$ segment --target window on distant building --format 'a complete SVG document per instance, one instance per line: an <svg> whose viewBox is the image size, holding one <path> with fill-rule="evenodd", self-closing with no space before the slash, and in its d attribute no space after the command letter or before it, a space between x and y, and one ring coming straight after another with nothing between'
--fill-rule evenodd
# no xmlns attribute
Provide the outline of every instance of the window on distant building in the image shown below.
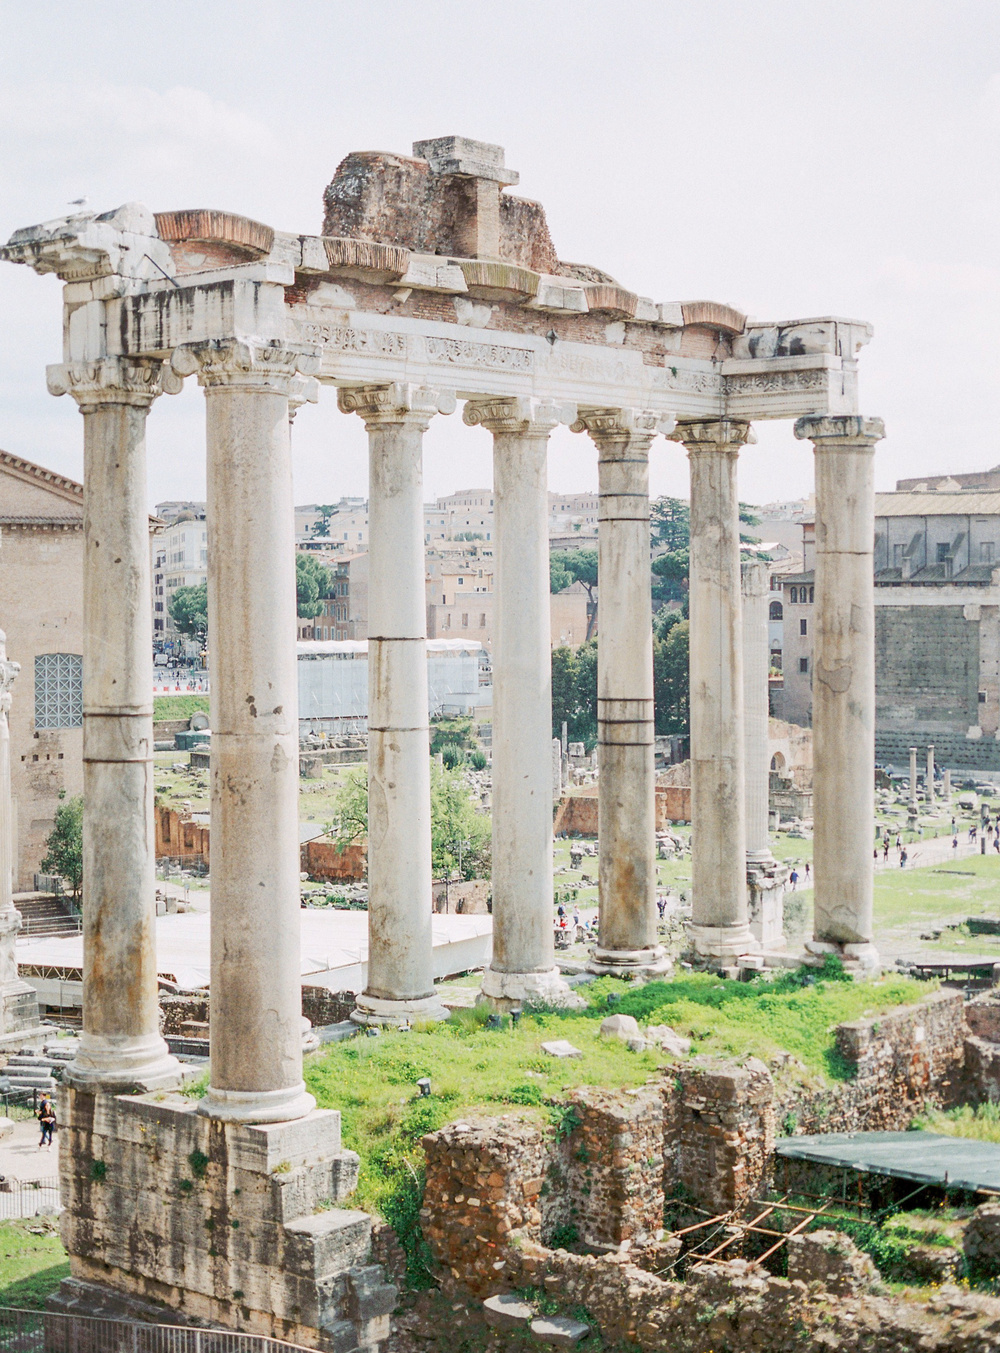
<svg viewBox="0 0 1000 1353"><path fill-rule="evenodd" d="M801 657L799 660L799 673L807 673L809 669L808 664L809 661L807 657Z"/></svg>
<svg viewBox="0 0 1000 1353"><path fill-rule="evenodd" d="M479 626L480 629L485 629L486 625L486 613L480 613Z"/></svg>
<svg viewBox="0 0 1000 1353"><path fill-rule="evenodd" d="M805 637L808 633L808 621L804 618L800 620L800 635Z"/></svg>
<svg viewBox="0 0 1000 1353"><path fill-rule="evenodd" d="M790 589L790 602L793 604L797 604L798 600L798 588L793 585Z"/></svg>
<svg viewBox="0 0 1000 1353"><path fill-rule="evenodd" d="M814 603L814 587L810 586L808 590L808 599L809 603Z"/></svg>
<svg viewBox="0 0 1000 1353"><path fill-rule="evenodd" d="M769 614L769 619L775 621L783 619L783 608L781 602L775 601L770 603Z"/></svg>
<svg viewBox="0 0 1000 1353"><path fill-rule="evenodd" d="M994 560L994 542L982 542L980 545L980 563L991 564Z"/></svg>
<svg viewBox="0 0 1000 1353"><path fill-rule="evenodd" d="M462 628L468 628L468 613L462 613Z"/></svg>
<svg viewBox="0 0 1000 1353"><path fill-rule="evenodd" d="M987 701L987 691L978 691L978 702L981 704L985 704Z"/></svg>
<svg viewBox="0 0 1000 1353"><path fill-rule="evenodd" d="M951 554L951 549L949 543L938 543L936 547L936 556L939 563L944 562L950 558Z"/></svg>
<svg viewBox="0 0 1000 1353"><path fill-rule="evenodd" d="M45 730L82 727L82 658L79 654L38 654L35 659L35 730Z"/></svg>

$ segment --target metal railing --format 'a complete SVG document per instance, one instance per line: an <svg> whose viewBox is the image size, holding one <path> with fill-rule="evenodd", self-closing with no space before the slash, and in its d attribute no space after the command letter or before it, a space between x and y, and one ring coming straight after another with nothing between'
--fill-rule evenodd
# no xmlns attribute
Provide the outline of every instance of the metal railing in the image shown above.
<svg viewBox="0 0 1000 1353"><path fill-rule="evenodd" d="M303 1347L267 1337L213 1329L141 1323L67 1314L0 1307L0 1353L285 1353Z"/></svg>
<svg viewBox="0 0 1000 1353"><path fill-rule="evenodd" d="M59 1179L54 1176L31 1181L3 1180L0 1184L0 1221L28 1218L42 1214L50 1215L61 1208Z"/></svg>

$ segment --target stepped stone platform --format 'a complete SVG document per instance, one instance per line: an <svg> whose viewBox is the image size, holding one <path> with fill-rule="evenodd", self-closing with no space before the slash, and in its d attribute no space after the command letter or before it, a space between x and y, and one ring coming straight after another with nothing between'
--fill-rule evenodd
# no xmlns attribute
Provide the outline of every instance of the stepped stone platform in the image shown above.
<svg viewBox="0 0 1000 1353"><path fill-rule="evenodd" d="M138 1096L116 1096L63 1087L59 1096L62 1238L71 1258L71 1276L50 1300L49 1309L218 1326L339 1353L376 1348L387 1337L397 1292L370 1258L372 1217L338 1205L356 1187L358 1155L341 1147L340 1113L322 1109L294 1122L259 1125L225 1123L199 1115L196 1101L163 1092Z"/></svg>

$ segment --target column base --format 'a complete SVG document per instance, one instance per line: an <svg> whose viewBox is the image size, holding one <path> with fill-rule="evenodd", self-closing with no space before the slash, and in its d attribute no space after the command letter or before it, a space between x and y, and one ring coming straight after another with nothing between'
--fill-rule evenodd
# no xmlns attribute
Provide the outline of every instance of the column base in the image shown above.
<svg viewBox="0 0 1000 1353"><path fill-rule="evenodd" d="M484 972L479 999L498 1012L503 1013L521 1009L526 1004L550 1005L573 1009L584 1009L587 1003L583 998L575 994L562 977L557 967L539 972L506 972L487 967Z"/></svg>
<svg viewBox="0 0 1000 1353"><path fill-rule="evenodd" d="M204 1097L198 1102L197 1111L200 1115L224 1122L254 1125L290 1122L304 1118L316 1110L316 1104L312 1095L306 1092L303 1081L297 1085L273 1091L240 1091L219 1089L210 1085Z"/></svg>
<svg viewBox="0 0 1000 1353"><path fill-rule="evenodd" d="M134 1038L97 1035L84 1030L80 1037L80 1046L76 1056L64 1073L64 1083L80 1089L105 1089L114 1093L143 1092L180 1086L185 1078L182 1066L169 1052L165 1041L157 1034Z"/></svg>
<svg viewBox="0 0 1000 1353"><path fill-rule="evenodd" d="M788 867L775 860L769 851L748 856L746 868L750 931L765 953L786 950L787 942L783 930L783 901L789 871Z"/></svg>
<svg viewBox="0 0 1000 1353"><path fill-rule="evenodd" d="M673 963L662 946L657 945L650 948L634 950L624 950L606 949L596 945L591 951L591 958L587 965L587 971L598 975L631 976L637 975L653 977L666 975L672 971Z"/></svg>
<svg viewBox="0 0 1000 1353"><path fill-rule="evenodd" d="M805 954L802 961L810 966L821 967L827 955L833 955L841 960L846 971L852 976L858 978L874 978L881 974L881 959L876 947L872 941L854 943L848 942L838 942L813 939L805 942Z"/></svg>
<svg viewBox="0 0 1000 1353"><path fill-rule="evenodd" d="M397 1000L380 998L363 993L357 997L357 1004L349 1017L353 1022L365 1026L380 1026L397 1027L421 1021L443 1021L448 1019L451 1013L435 995L422 998Z"/></svg>
<svg viewBox="0 0 1000 1353"><path fill-rule="evenodd" d="M748 924L713 926L689 922L687 930L691 946L695 954L702 958L732 961L746 955L758 955L761 951L761 943L754 935Z"/></svg>

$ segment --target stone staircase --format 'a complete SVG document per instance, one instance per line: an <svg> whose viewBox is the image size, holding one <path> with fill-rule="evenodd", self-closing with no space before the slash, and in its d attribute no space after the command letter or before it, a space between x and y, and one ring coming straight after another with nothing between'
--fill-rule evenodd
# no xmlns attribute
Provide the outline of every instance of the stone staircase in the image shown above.
<svg viewBox="0 0 1000 1353"><path fill-rule="evenodd" d="M40 892L27 892L14 895L14 904L22 917L22 928L20 933L22 937L67 936L79 933L81 926L81 918L71 910L69 901L58 895Z"/></svg>
<svg viewBox="0 0 1000 1353"><path fill-rule="evenodd" d="M0 1074L0 1088L11 1091L54 1091L64 1069L75 1057L78 1044L77 1039L63 1039L46 1044L42 1053L27 1050L11 1054L8 1058L6 1066Z"/></svg>

